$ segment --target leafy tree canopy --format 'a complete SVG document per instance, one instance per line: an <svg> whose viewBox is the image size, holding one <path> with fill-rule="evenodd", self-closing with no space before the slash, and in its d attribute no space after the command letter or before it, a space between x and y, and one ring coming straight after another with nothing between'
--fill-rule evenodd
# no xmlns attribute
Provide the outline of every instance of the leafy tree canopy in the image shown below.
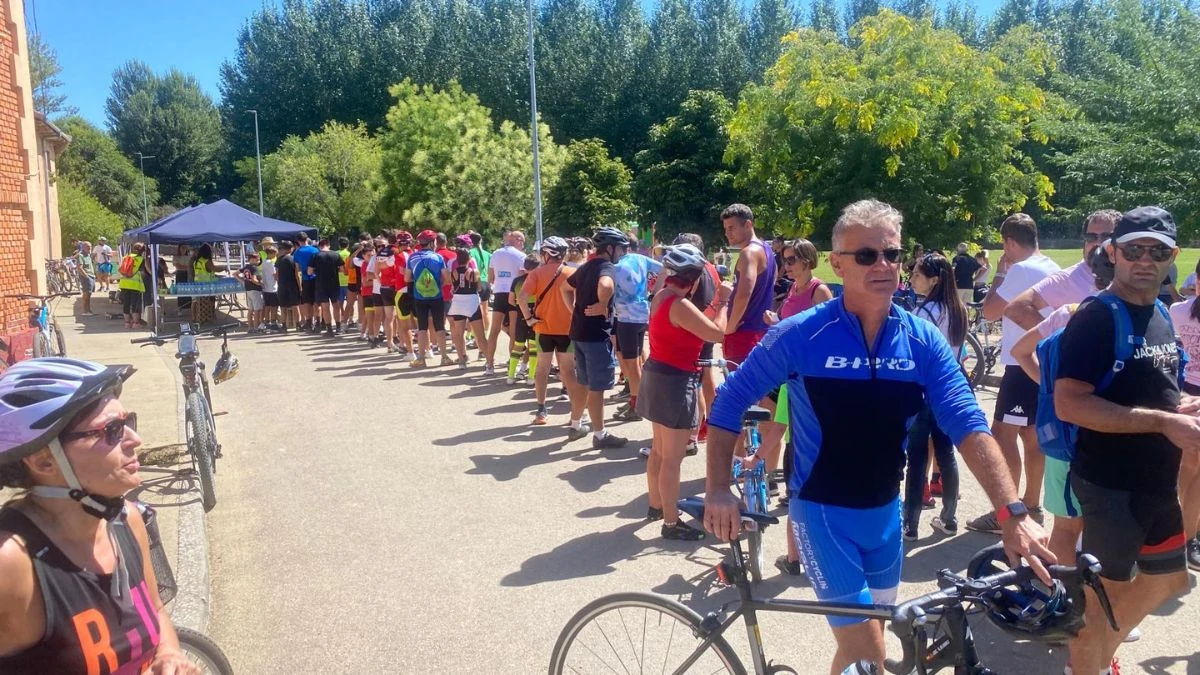
<svg viewBox="0 0 1200 675"><path fill-rule="evenodd" d="M119 241L124 229L124 223L120 217L107 209L83 187L68 179L57 181L58 206L62 233L63 253L68 256L73 253L70 242L82 240L94 243L101 235L113 242Z"/></svg>
<svg viewBox="0 0 1200 675"><path fill-rule="evenodd" d="M634 210L631 200L632 173L619 158L612 158L603 142L597 139L570 142L566 152L567 156L557 183L547 194L544 217L548 231L562 235L589 235L596 228L607 225L623 227Z"/></svg>
<svg viewBox="0 0 1200 675"><path fill-rule="evenodd" d="M144 217L141 173L129 158L121 153L113 139L105 132L79 116L72 116L57 121L58 126L73 139L57 159L57 173L79 187L83 188L107 209L119 216L128 228L142 224ZM157 184L153 178L145 178L146 202L150 205L156 204L159 198Z"/></svg>

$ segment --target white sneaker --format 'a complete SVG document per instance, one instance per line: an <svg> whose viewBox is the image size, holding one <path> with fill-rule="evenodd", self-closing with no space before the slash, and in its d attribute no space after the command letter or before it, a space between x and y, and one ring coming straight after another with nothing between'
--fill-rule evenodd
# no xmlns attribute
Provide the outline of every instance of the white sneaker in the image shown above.
<svg viewBox="0 0 1200 675"><path fill-rule="evenodd" d="M485 365L484 372L484 376L491 376L495 374L495 369L493 364L489 363Z"/></svg>
<svg viewBox="0 0 1200 675"><path fill-rule="evenodd" d="M516 379L524 380L528 379L529 367L527 363L523 363L518 366L516 374Z"/></svg>
<svg viewBox="0 0 1200 675"><path fill-rule="evenodd" d="M514 385L515 383L515 377L509 376L507 377L506 378L506 384L509 385Z"/></svg>
<svg viewBox="0 0 1200 675"><path fill-rule="evenodd" d="M651 453L651 447L641 447L638 452L641 456L646 458L650 457Z"/></svg>
<svg viewBox="0 0 1200 675"><path fill-rule="evenodd" d="M403 357L403 361L411 363L417 360L417 356L414 352L410 352Z"/></svg>
<svg viewBox="0 0 1200 675"><path fill-rule="evenodd" d="M1135 627L1131 629L1127 636L1124 638L1123 642L1128 643L1139 641L1142 636L1142 633L1139 626L1135 626Z"/></svg>

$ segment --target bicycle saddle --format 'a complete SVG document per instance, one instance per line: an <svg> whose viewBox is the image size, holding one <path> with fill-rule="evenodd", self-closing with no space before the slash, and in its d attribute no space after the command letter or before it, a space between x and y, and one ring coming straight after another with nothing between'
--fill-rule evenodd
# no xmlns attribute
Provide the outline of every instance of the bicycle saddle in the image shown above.
<svg viewBox="0 0 1200 675"><path fill-rule="evenodd" d="M773 414L767 409L757 406L751 406L743 416L743 422L756 422L773 421Z"/></svg>
<svg viewBox="0 0 1200 675"><path fill-rule="evenodd" d="M698 521L704 523L705 506L702 498L692 497L679 500L677 503L679 510L689 515ZM747 521L751 521L761 525L773 525L779 523L779 519L775 517L746 511L743 506L741 513L741 518Z"/></svg>

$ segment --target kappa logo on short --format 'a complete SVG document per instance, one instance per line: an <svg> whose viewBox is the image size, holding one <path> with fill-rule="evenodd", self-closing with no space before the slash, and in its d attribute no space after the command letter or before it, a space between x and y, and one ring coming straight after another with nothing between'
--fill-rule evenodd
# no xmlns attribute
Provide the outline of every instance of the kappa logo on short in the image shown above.
<svg viewBox="0 0 1200 675"><path fill-rule="evenodd" d="M1025 411L1024 411L1022 406L1018 405L1011 410L1011 414L1016 415L1025 415Z"/></svg>
<svg viewBox="0 0 1200 675"><path fill-rule="evenodd" d="M869 368L873 365L877 369L896 371L914 371L916 367L914 360L903 358L877 357L873 359L860 357L828 356L825 362L825 369L852 369Z"/></svg>

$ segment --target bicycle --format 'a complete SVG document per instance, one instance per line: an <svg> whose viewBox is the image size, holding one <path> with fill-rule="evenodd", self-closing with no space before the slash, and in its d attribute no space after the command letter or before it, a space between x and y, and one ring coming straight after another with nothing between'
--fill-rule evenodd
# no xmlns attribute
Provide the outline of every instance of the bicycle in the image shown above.
<svg viewBox="0 0 1200 675"><path fill-rule="evenodd" d="M1000 321L988 321L983 315L981 303L967 303L970 311L965 345L966 355L963 366L973 391L982 385L983 379L992 372L999 360L1001 345L998 339L993 343L993 334L998 334L1000 329Z"/></svg>
<svg viewBox="0 0 1200 675"><path fill-rule="evenodd" d="M198 666L203 673L211 673L215 675L232 675L234 671L227 657L214 641L199 631L180 626L174 626L181 649L190 662ZM165 606L174 599L177 589L174 576L161 539L156 520L156 512L150 505L139 502L135 502L142 515L147 530L151 563L155 573L161 601Z"/></svg>
<svg viewBox="0 0 1200 675"><path fill-rule="evenodd" d="M199 476L202 502L205 511L210 511L216 504L215 482L216 460L221 458L221 445L218 441L209 385L204 363L200 359L198 337L220 335L222 339L221 351L223 359L231 358L228 348L228 330L240 324L232 323L198 332L191 323L181 323L177 334L164 336L152 335L148 337L131 339L131 344L152 344L163 346L169 340L177 340L176 355L182 376L185 399L185 427L186 441L194 472Z"/></svg>
<svg viewBox="0 0 1200 675"><path fill-rule="evenodd" d="M28 294L6 295L2 297L23 300L36 300L39 304L35 307L30 307L30 327L38 329L34 336L33 345L33 356L37 358L54 356L61 357L67 356L65 338L51 312L51 301L60 297L69 297L68 293L55 292L48 295L36 295Z"/></svg>
<svg viewBox="0 0 1200 675"><path fill-rule="evenodd" d="M887 622L904 647L902 660L887 659L885 669L898 675L933 674L951 667L956 675L996 675L981 663L967 617L971 609L986 608L990 596L1006 586L1029 583L1034 577L1031 567L1020 567L977 579L967 578L945 569L937 573L941 590L895 605L870 605L802 600L756 599L742 559L740 539L730 541L732 555L715 567L719 581L737 588L739 599L702 616L674 599L643 592L619 593L597 599L575 614L560 633L551 657L549 675L596 672L732 673L742 675L748 672L723 634L740 619L744 621L752 656L753 672L759 675L798 672L787 666L767 661L757 616L760 611L878 619ZM1079 558L1077 567L1049 566L1050 575L1071 590L1073 601L1082 597L1082 585L1093 587L1111 625L1116 624L1099 578L1100 566L1094 557L1084 554ZM679 508L703 523L704 503L694 498L679 501ZM777 524L777 518L742 511L742 524ZM844 673L879 673L872 664L852 664ZM670 658L679 644L682 660ZM660 657L650 650L666 648Z"/></svg>
<svg viewBox="0 0 1200 675"><path fill-rule="evenodd" d="M77 281L77 272L73 260L67 259L46 259L47 287L53 293L68 293L74 291Z"/></svg>
<svg viewBox="0 0 1200 675"><path fill-rule="evenodd" d="M761 445L761 437L758 427L759 422L772 421L773 415L769 410L753 405L744 415L742 421L742 432L745 443L745 457L734 457L732 465L732 477L742 502L748 511L764 515L768 513L769 489L764 461L756 457ZM747 535L749 569L754 582L762 582L765 557L762 541L765 525L761 526L755 523ZM719 367L725 377L729 376L729 362L723 359L698 359L696 365L701 368Z"/></svg>

